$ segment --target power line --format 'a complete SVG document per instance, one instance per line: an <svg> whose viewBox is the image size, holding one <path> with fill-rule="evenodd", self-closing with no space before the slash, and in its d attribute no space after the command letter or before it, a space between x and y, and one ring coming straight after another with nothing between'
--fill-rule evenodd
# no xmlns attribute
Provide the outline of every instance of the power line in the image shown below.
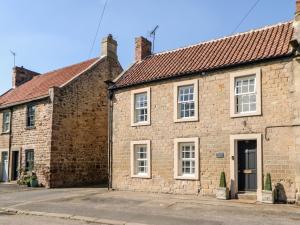
<svg viewBox="0 0 300 225"><path fill-rule="evenodd" d="M100 28L103 18L106 8L108 1L109 0L106 0L104 6L102 10L101 15L99 19L99 20L96 32L91 48L89 54L89 58L90 58L95 44L98 34L98 33L100 29Z"/></svg>
<svg viewBox="0 0 300 225"><path fill-rule="evenodd" d="M234 34L238 29L241 25L247 18L255 8L258 4L260 1L261 0L257 0L246 14L242 19L238 25L236 27L231 34Z"/></svg>

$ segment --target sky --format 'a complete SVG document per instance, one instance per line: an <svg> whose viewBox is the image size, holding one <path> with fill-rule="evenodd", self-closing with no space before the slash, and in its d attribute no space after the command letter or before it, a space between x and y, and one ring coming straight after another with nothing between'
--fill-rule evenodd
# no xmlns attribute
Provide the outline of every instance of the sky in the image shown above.
<svg viewBox="0 0 300 225"><path fill-rule="evenodd" d="M0 0L0 94L11 88L11 75L14 62L10 50L16 52L16 65L41 73L56 69L86 60L90 57L89 55L96 32L100 16L106 0L29 0ZM155 26L160 25L156 35L155 52L159 52L178 48L230 35L242 19L257 0L133 0L108 0L107 5L91 56L96 57L100 55L100 47L101 39L111 33L118 42L118 54L120 62L125 70L134 60L134 38L140 36L149 37L149 33ZM256 7L241 25L236 32L242 32L261 27L291 20L294 16L295 6L295 0L260 0Z"/></svg>

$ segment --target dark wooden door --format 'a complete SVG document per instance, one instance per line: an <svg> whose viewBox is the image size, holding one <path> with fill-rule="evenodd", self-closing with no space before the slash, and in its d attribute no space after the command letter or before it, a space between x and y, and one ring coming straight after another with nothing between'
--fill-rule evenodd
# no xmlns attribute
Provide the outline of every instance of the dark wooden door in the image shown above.
<svg viewBox="0 0 300 225"><path fill-rule="evenodd" d="M237 145L238 149L237 148L238 158L238 189L240 192L255 191L257 190L257 144L256 140L245 140L241 141L238 141Z"/></svg>
<svg viewBox="0 0 300 225"><path fill-rule="evenodd" d="M18 179L18 175L19 161L19 152L17 151L13 151L12 154L12 180L16 180Z"/></svg>

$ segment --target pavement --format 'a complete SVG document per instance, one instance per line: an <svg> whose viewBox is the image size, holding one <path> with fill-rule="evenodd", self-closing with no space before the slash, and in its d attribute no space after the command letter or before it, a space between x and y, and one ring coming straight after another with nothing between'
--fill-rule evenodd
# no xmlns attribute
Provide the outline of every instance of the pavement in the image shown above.
<svg viewBox="0 0 300 225"><path fill-rule="evenodd" d="M23 222L19 224L23 224L55 224L86 224L135 225L139 224L172 225L192 225L196 224L207 225L293 225L300 224L300 207L295 205L269 205L244 201L244 202L236 200L223 201L213 198L190 195L173 195L135 192L107 191L107 189L96 186L92 187L80 188L50 189L36 188L21 188L14 185L4 184L0 184L0 215L0 224L10 224L19 225L18 221Z"/></svg>

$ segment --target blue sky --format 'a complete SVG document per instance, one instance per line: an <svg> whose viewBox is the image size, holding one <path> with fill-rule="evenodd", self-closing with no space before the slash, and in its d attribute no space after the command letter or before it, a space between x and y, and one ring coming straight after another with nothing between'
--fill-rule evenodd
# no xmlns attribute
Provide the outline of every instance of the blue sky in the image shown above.
<svg viewBox="0 0 300 225"><path fill-rule="evenodd" d="M90 50L95 34L102 8L106 0L53 0L49 1L33 0L28 1L22 0L9 1L5 0L0 0L0 94L11 87L11 72L13 65L13 59L9 50L17 52L16 64L41 73L79 62L88 59ZM149 31L158 24L156 43L156 52L177 48L224 36L230 35L240 21L256 0L171 0L109 0L97 39L91 57L99 56L100 52L100 40L109 33L113 34L119 45L118 50L119 59L124 68L128 67L133 61L134 55L134 38L138 36L148 37ZM295 0L261 0L255 9L236 32L240 32L293 19Z"/></svg>

